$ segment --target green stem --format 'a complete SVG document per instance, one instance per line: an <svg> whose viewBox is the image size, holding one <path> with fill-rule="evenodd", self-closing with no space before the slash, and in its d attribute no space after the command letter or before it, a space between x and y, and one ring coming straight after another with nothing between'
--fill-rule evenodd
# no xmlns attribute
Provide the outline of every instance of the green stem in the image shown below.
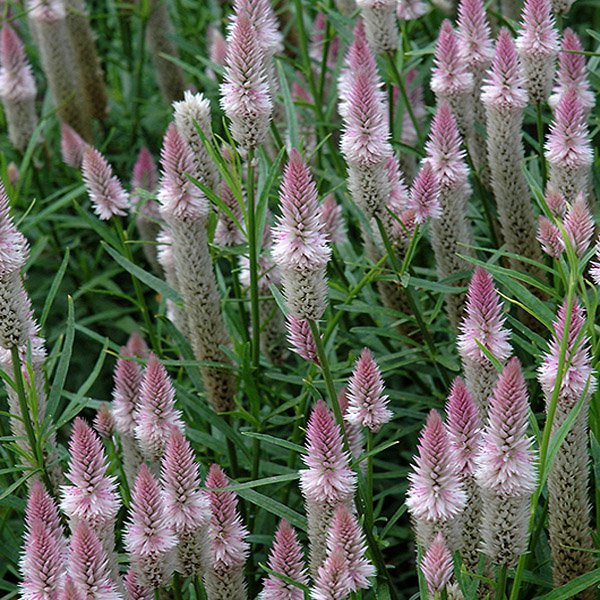
<svg viewBox="0 0 600 600"><path fill-rule="evenodd" d="M172 586L171 586L175 600L183 600L182 592L181 587L182 589L182 582L179 575L176 571L173 576Z"/></svg>
<svg viewBox="0 0 600 600"><path fill-rule="evenodd" d="M196 576L193 581L194 583L194 588L196 599L197 600L204 600L206 596L203 591L200 581L200 577Z"/></svg>
<svg viewBox="0 0 600 600"><path fill-rule="evenodd" d="M373 449L373 433L369 430L367 430L367 505L367 526L372 528L374 523L373 510L373 457L371 453Z"/></svg>
<svg viewBox="0 0 600 600"><path fill-rule="evenodd" d="M543 116L542 107L541 103L536 105L537 119L537 131L539 151L541 173L543 182L542 189L545 189L547 180L547 173L546 162L544 152L544 131Z"/></svg>
<svg viewBox="0 0 600 600"><path fill-rule="evenodd" d="M420 126L408 97L408 96L405 84L396 64L395 57L395 53L386 53L386 55L394 76L395 82L399 89L399 91L416 133L418 141L417 146L420 146L421 136Z"/></svg>
<svg viewBox="0 0 600 600"><path fill-rule="evenodd" d="M496 587L495 600L504 600L506 594L507 576L507 566L503 565L499 567L497 576Z"/></svg>
<svg viewBox="0 0 600 600"><path fill-rule="evenodd" d="M255 216L256 218L255 191L255 185L254 152L251 148L248 153L247 170L247 219L246 226L249 250L250 290L251 318L252 338L251 349L252 367L256 374L259 367L260 355L260 321L259 314L258 265L258 255Z"/></svg>

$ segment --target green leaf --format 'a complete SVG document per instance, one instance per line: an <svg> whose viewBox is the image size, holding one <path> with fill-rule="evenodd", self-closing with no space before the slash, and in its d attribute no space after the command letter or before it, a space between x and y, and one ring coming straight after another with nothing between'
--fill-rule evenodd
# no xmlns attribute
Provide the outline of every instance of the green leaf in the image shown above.
<svg viewBox="0 0 600 600"><path fill-rule="evenodd" d="M258 439L263 442L287 449L295 452L301 454L305 454L306 452L305 448L301 446L291 442L287 440L280 439L273 436L258 433L254 432L243 432L242 435L249 437Z"/></svg>
<svg viewBox="0 0 600 600"><path fill-rule="evenodd" d="M292 525L303 531L307 531L307 523L304 517L292 509L268 496L259 493L254 490L246 490L238 491L238 495L244 499L254 504L258 507L267 511L279 517L285 519Z"/></svg>
<svg viewBox="0 0 600 600"><path fill-rule="evenodd" d="M205 488L213 491L232 491L237 492L267 485L272 485L296 480L300 477L298 472L274 476L252 481L241 483L232 484L223 489L215 488Z"/></svg>
<svg viewBox="0 0 600 600"><path fill-rule="evenodd" d="M67 248L62 262L53 280L47 295L42 314L40 318L40 327L43 328L45 324L50 311L66 271L66 270L70 256L70 249Z"/></svg>
<svg viewBox="0 0 600 600"><path fill-rule="evenodd" d="M600 583L600 568L598 568L574 579L568 583L540 597L538 597L534 600L566 600L573 597L580 592Z"/></svg>
<svg viewBox="0 0 600 600"><path fill-rule="evenodd" d="M280 89L283 99L286 117L287 128L287 132L290 142L292 148L300 149L300 142L298 128L298 120L283 66L281 62L277 60L277 68L279 76L280 85Z"/></svg>

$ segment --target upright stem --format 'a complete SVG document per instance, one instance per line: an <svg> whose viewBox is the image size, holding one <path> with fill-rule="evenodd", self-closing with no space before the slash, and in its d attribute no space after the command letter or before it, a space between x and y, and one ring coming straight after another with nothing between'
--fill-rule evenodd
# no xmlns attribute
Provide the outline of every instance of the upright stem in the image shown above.
<svg viewBox="0 0 600 600"><path fill-rule="evenodd" d="M420 145L421 136L419 124L409 99L404 81L399 71L395 61L395 53L385 53L389 63L401 96L414 128L419 142L417 145Z"/></svg>
<svg viewBox="0 0 600 600"><path fill-rule="evenodd" d="M495 600L504 600L506 592L507 576L507 568L505 565L501 565L498 570L496 585L496 589Z"/></svg>
<svg viewBox="0 0 600 600"><path fill-rule="evenodd" d="M537 117L537 131L541 172L543 184L542 189L545 189L547 180L547 173L546 162L544 152L544 129L542 107L541 103L536 105Z"/></svg>

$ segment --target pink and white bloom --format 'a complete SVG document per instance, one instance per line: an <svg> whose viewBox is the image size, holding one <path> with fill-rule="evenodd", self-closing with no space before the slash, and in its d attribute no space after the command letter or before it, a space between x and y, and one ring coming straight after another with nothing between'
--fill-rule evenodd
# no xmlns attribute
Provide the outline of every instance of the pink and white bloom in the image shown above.
<svg viewBox="0 0 600 600"><path fill-rule="evenodd" d="M107 403L102 403L96 412L93 424L95 430L102 438L109 439L111 438L115 430L115 421Z"/></svg>
<svg viewBox="0 0 600 600"><path fill-rule="evenodd" d="M596 242L596 249L594 257L590 267L590 274L594 283L598 286L600 286L600 237Z"/></svg>
<svg viewBox="0 0 600 600"><path fill-rule="evenodd" d="M430 163L425 163L418 172L410 189L408 207L414 211L416 223L422 224L426 222L430 219L438 219L441 215L441 207L439 201L439 196L440 188L437 175Z"/></svg>
<svg viewBox="0 0 600 600"><path fill-rule="evenodd" d="M394 51L398 45L398 39L399 33L396 18L397 4L395 0L356 0L357 7L360 9L361 16L364 21L367 38L371 47L376 54L381 54Z"/></svg>
<svg viewBox="0 0 600 600"><path fill-rule="evenodd" d="M133 568L130 568L123 578L123 584L129 600L152 600L154 597L152 590L141 584L136 572Z"/></svg>
<svg viewBox="0 0 600 600"><path fill-rule="evenodd" d="M452 555L441 532L438 532L426 551L421 561L420 566L426 581L429 593L431 597L442 592L450 582L453 576L454 566Z"/></svg>
<svg viewBox="0 0 600 600"><path fill-rule="evenodd" d="M323 201L321 205L321 217L326 234L328 239L331 244L340 244L347 240L347 236L342 211L342 206L337 203L334 194L329 194Z"/></svg>
<svg viewBox="0 0 600 600"><path fill-rule="evenodd" d="M595 225L593 216L583 193L579 193L567 211L563 224L570 242L578 257L584 256L590 247L594 233Z"/></svg>
<svg viewBox="0 0 600 600"><path fill-rule="evenodd" d="M65 123L61 123L61 154L63 162L67 165L77 169L81 169L85 151L89 146L75 130Z"/></svg>
<svg viewBox="0 0 600 600"><path fill-rule="evenodd" d="M319 361L315 341L310 328L309 322L304 319L300 319L290 314L286 318L287 339L290 344L290 349L297 353L302 358L318 365Z"/></svg>
<svg viewBox="0 0 600 600"><path fill-rule="evenodd" d="M315 577L314 586L311 591L311 600L345 600L351 592L353 583L349 572L346 558L342 549L338 548L333 552L328 555L323 564L319 567L317 576Z"/></svg>
<svg viewBox="0 0 600 600"><path fill-rule="evenodd" d="M549 219L543 215L538 218L538 231L537 238L540 243L544 253L554 258L559 258L565 249L565 243L560 229Z"/></svg>

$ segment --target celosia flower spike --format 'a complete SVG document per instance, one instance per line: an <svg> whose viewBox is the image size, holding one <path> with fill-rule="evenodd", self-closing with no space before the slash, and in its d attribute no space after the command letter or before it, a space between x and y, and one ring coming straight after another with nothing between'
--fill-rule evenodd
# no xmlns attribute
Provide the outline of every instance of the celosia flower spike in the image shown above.
<svg viewBox="0 0 600 600"><path fill-rule="evenodd" d="M373 432L377 432L386 423L390 421L393 415L388 408L388 396L384 394L385 388L379 367L368 348L364 348L355 365L349 381L347 394L348 406L346 417L350 423L368 428Z"/></svg>
<svg viewBox="0 0 600 600"><path fill-rule="evenodd" d="M541 246L544 253L554 258L559 258L565 249L565 243L561 232L557 226L549 219L541 214L538 220L538 231L537 238Z"/></svg>
<svg viewBox="0 0 600 600"><path fill-rule="evenodd" d="M364 21L366 33L370 45L375 53L380 54L393 51L397 48L398 42L398 27L396 21L397 4L395 0L357 0L356 5L361 10L361 15Z"/></svg>
<svg viewBox="0 0 600 600"><path fill-rule="evenodd" d="M107 403L102 403L96 413L93 424L95 430L102 438L110 439L115 431L115 421Z"/></svg>
<svg viewBox="0 0 600 600"><path fill-rule="evenodd" d="M16 227L10 213L9 198L1 181L0 183L0 277L19 271L24 267L29 255L29 247L26 239L20 231Z"/></svg>
<svg viewBox="0 0 600 600"><path fill-rule="evenodd" d="M594 283L598 286L600 286L600 238L598 238L596 242L596 248L595 255L590 267L590 274Z"/></svg>
<svg viewBox="0 0 600 600"><path fill-rule="evenodd" d="M61 123L61 154L63 162L69 166L77 169L81 169L85 151L89 146L75 130L65 123Z"/></svg>
<svg viewBox="0 0 600 600"><path fill-rule="evenodd" d="M116 429L122 435L133 437L135 433L137 404L139 397L139 391L142 379L142 368L134 359L135 353L131 351L130 342L125 346L121 348L121 354L116 363L113 379L114 383L112 409Z"/></svg>
<svg viewBox="0 0 600 600"><path fill-rule="evenodd" d="M583 193L579 193L572 204L569 208L563 221L564 227L574 250L579 257L584 256L590 247L595 227L593 216Z"/></svg>
<svg viewBox="0 0 600 600"><path fill-rule="evenodd" d="M139 189L154 192L158 186L158 177L156 164L150 152L146 146L143 146L140 151L135 164L134 163L131 185L133 189Z"/></svg>
<svg viewBox="0 0 600 600"><path fill-rule="evenodd" d="M321 205L321 217L325 232L330 243L335 244L343 243L347 239L346 234L345 226L342 214L342 206L338 204L333 194L329 194L323 201Z"/></svg>
<svg viewBox="0 0 600 600"><path fill-rule="evenodd" d="M154 597L152 590L139 583L139 579L134 569L130 567L123 579L123 583L129 600L152 600Z"/></svg>
<svg viewBox="0 0 600 600"><path fill-rule="evenodd" d="M233 5L235 15L234 20L241 14L247 14L252 24L256 31L256 37L265 55L266 68L269 69L269 64L274 54L283 51L282 35L280 32L276 14L273 8L271 0L234 0Z"/></svg>
<svg viewBox="0 0 600 600"><path fill-rule="evenodd" d="M433 168L430 163L425 163L419 171L411 187L409 197L408 207L414 211L415 215L415 221L421 225L430 219L438 219L441 215L441 207L439 201L439 196L440 188L438 180Z"/></svg>
<svg viewBox="0 0 600 600"><path fill-rule="evenodd" d="M425 578L430 596L432 598L441 593L451 581L454 569L454 565L451 553L446 544L443 534L439 531L430 545L426 550L420 564L421 569Z"/></svg>
<svg viewBox="0 0 600 600"><path fill-rule="evenodd" d="M482 0L461 0L458 6L457 30L462 58L472 72L485 68L490 64L494 54L491 36L491 31L484 4Z"/></svg>
<svg viewBox="0 0 600 600"><path fill-rule="evenodd" d="M349 572L346 558L342 549L338 548L334 552L330 553L323 564L318 570L318 574L315 579L314 586L311 591L311 600L345 600L349 595L352 589L352 580Z"/></svg>
<svg viewBox="0 0 600 600"><path fill-rule="evenodd" d="M318 365L319 361L315 341L310 328L309 322L303 319L299 319L293 315L289 314L286 318L287 339L290 344L290 349L297 353L302 358Z"/></svg>
<svg viewBox="0 0 600 600"><path fill-rule="evenodd" d="M82 171L84 182L95 212L101 220L108 220L114 216L125 216L129 203L128 195L115 175L110 165L101 153L89 145L85 150L82 162Z"/></svg>

